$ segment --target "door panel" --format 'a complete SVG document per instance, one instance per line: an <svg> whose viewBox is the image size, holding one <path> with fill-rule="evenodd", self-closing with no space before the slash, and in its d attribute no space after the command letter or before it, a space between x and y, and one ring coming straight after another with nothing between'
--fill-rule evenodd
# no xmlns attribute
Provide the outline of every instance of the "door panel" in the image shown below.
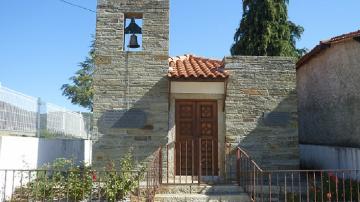
<svg viewBox="0 0 360 202"><path fill-rule="evenodd" d="M195 160L192 154L194 146L188 146L193 144L192 141L195 136L196 128L196 123L194 117L196 117L196 105L194 102L184 101L182 102L176 102L176 118L175 116L176 122L176 141L175 145L176 155L176 175L185 175L188 173L190 174L195 167L192 163Z"/></svg>
<svg viewBox="0 0 360 202"><path fill-rule="evenodd" d="M218 137L217 109L217 105L216 101L214 102L197 102L197 106L198 114L197 118L198 134L201 139L201 154L201 175L206 176L210 176L214 174L217 175L218 159L217 151L218 151L217 147L218 143L217 144Z"/></svg>
<svg viewBox="0 0 360 202"><path fill-rule="evenodd" d="M217 123L217 101L210 101L182 100L180 101L176 101L176 114L175 118L176 126L176 144L175 142L176 160L176 175L198 175L199 167L201 162L201 175L218 175L218 136L217 132L218 128ZM201 155L201 161L198 160Z"/></svg>

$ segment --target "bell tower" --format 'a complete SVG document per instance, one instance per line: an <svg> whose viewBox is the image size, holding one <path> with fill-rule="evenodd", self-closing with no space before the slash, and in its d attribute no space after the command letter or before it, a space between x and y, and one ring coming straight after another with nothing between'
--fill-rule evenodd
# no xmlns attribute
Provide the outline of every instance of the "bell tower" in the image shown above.
<svg viewBox="0 0 360 202"><path fill-rule="evenodd" d="M96 30L96 45L95 58L96 69L94 75L94 101L93 108L94 118L93 122L96 140L93 145L93 162L95 167L102 167L112 160L118 160L132 148L136 159L140 161L145 160L162 144L167 143L168 119L168 82L166 78L168 67L169 30L169 0L98 0Z"/></svg>

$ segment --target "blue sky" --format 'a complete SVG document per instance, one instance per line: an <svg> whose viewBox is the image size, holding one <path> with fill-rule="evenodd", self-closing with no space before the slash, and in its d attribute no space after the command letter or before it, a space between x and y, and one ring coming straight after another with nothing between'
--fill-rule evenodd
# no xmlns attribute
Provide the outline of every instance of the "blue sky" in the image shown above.
<svg viewBox="0 0 360 202"><path fill-rule="evenodd" d="M49 102L75 110L85 110L72 104L66 98L61 95L60 85L68 82L68 80L78 68L77 64L85 58L89 49L91 37L95 32L95 14L63 3L58 0L1 0L0 13L0 81L2 85L29 95L40 97ZM170 56L181 55L191 53L201 56L221 59L224 55L229 55L229 51L233 38L233 34L238 26L242 15L241 0L171 0L170 27ZM321 40L360 29L360 0L341 1L337 0L290 0L289 11L290 20L304 27L305 31L301 39L298 43L298 47L311 49ZM96 10L96 0L68 0L74 3Z"/></svg>

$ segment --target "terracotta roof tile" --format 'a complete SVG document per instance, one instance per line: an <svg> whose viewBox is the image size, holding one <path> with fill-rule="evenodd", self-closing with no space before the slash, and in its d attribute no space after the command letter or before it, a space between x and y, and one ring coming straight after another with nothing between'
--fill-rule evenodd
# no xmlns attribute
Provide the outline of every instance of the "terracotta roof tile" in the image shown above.
<svg viewBox="0 0 360 202"><path fill-rule="evenodd" d="M322 42L324 43L328 42L326 43L333 42L331 43L337 42L342 40L351 39L355 37L356 37L360 36L360 30L352 32L349 33L334 37L329 40L325 41Z"/></svg>
<svg viewBox="0 0 360 202"><path fill-rule="evenodd" d="M296 66L297 70L299 68L308 61L316 55L325 49L331 46L331 44L340 42L348 40L350 40L356 37L360 37L360 30L354 32L352 32L334 37L328 40L322 41L320 41L318 45L309 52L306 54L297 62Z"/></svg>
<svg viewBox="0 0 360 202"><path fill-rule="evenodd" d="M229 76L228 72L224 70L224 64L222 61L210 59L199 57L192 55L185 55L181 56L169 58L169 66L168 77L175 79L198 79L196 78L203 79L224 79Z"/></svg>

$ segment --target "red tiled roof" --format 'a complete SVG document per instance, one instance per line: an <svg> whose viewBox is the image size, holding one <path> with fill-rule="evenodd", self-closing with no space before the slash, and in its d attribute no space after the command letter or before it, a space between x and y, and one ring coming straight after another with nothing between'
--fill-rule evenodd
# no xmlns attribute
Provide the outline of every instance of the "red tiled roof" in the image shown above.
<svg viewBox="0 0 360 202"><path fill-rule="evenodd" d="M308 53L301 58L300 59L297 63L296 66L297 70L299 68L308 61L316 55L325 49L331 46L331 44L344 41L353 39L355 37L360 37L360 30L357 30L359 31L352 32L338 36L332 38L328 40L322 41L320 41L320 43Z"/></svg>
<svg viewBox="0 0 360 202"><path fill-rule="evenodd" d="M192 55L185 55L181 56L169 58L169 66L168 77L174 79L226 79L229 75L227 71L225 71L224 64L222 61L210 59L199 57Z"/></svg>
<svg viewBox="0 0 360 202"><path fill-rule="evenodd" d="M360 36L360 30L352 32L349 33L334 37L329 40L325 41L323 41L324 43L327 42L336 42L347 39L352 39L352 38Z"/></svg>

